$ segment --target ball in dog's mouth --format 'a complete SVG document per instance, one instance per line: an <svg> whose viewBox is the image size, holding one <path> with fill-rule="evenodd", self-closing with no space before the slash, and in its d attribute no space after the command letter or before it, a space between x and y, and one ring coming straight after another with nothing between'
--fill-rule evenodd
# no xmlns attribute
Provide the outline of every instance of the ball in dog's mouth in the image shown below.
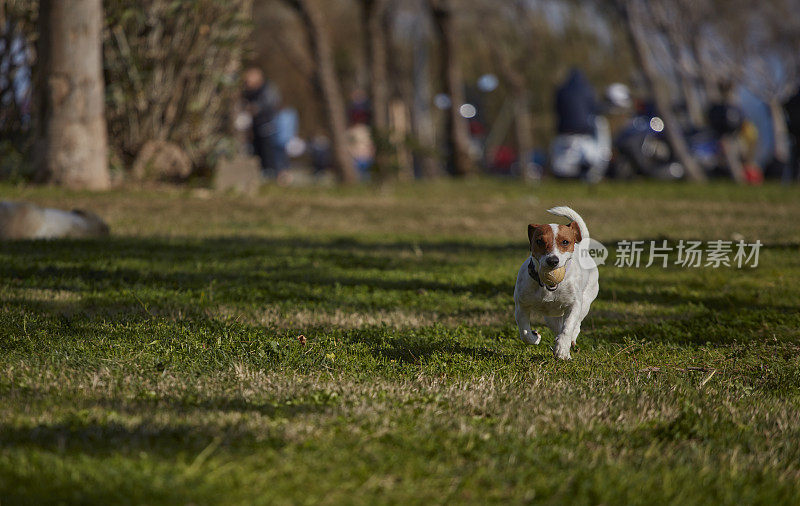
<svg viewBox="0 0 800 506"><path fill-rule="evenodd" d="M542 275L542 279L544 283L549 287L547 288L553 288L559 284L563 280L565 276L565 266L564 266L551 270Z"/></svg>

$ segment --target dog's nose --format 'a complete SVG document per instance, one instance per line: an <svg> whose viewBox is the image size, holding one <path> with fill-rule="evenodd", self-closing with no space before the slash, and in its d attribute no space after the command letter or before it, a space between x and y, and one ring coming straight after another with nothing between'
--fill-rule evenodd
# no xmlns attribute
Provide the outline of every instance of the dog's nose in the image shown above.
<svg viewBox="0 0 800 506"><path fill-rule="evenodd" d="M559 261L560 260L556 257L551 256L551 257L548 258L546 262L550 267L555 267L558 265Z"/></svg>

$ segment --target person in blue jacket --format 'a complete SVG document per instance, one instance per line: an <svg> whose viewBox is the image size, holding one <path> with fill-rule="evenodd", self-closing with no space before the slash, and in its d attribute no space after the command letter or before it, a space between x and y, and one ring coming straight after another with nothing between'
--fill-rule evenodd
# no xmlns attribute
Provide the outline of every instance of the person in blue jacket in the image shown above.
<svg viewBox="0 0 800 506"><path fill-rule="evenodd" d="M596 130L595 120L598 112L597 103L595 97L595 92L592 86L584 75L579 69L573 68L570 72L568 78L558 89L556 93L556 110L558 118L557 134L581 134L594 136Z"/></svg>
<svg viewBox="0 0 800 506"><path fill-rule="evenodd" d="M605 118L599 115L599 109L592 86L580 70L573 68L565 81L556 91L555 102L557 118L557 136L551 145L551 169L554 176L562 178L580 178L589 182L597 182L603 177L608 167L611 151L610 133Z"/></svg>
<svg viewBox="0 0 800 506"><path fill-rule="evenodd" d="M277 87L266 79L262 71L257 68L250 68L245 71L243 76L244 86L243 96L247 110L252 118L252 145L254 154L259 157L263 175L269 177L276 176L284 159L276 138L278 134L276 120L281 104L281 97Z"/></svg>

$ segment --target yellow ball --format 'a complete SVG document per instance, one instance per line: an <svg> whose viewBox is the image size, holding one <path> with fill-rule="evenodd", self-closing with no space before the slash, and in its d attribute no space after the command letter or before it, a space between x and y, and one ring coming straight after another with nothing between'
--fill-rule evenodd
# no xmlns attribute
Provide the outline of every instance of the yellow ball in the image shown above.
<svg viewBox="0 0 800 506"><path fill-rule="evenodd" d="M544 274L543 279L546 284L551 287L555 286L563 280L565 276L565 268L564 266L554 269Z"/></svg>

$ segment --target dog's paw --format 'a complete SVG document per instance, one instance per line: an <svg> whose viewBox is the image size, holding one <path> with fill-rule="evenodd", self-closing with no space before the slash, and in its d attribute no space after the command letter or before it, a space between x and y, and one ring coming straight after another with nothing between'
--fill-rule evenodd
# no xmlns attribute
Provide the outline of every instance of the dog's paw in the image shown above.
<svg viewBox="0 0 800 506"><path fill-rule="evenodd" d="M534 345L538 345L541 341L541 336L539 332L534 330L526 330L520 330L520 339L527 344Z"/></svg>
<svg viewBox="0 0 800 506"><path fill-rule="evenodd" d="M559 359L564 360L571 360L570 349L570 343L571 342L567 341L566 345L560 344L558 340L553 348L554 356Z"/></svg>

